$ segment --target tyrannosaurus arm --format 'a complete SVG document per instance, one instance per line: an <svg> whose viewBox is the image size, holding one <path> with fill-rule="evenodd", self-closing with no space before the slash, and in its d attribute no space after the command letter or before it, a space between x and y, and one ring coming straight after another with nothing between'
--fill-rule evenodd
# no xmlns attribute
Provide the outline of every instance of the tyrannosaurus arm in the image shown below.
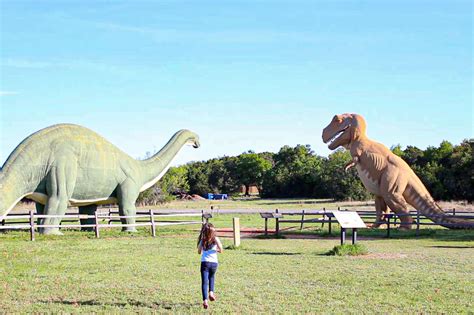
<svg viewBox="0 0 474 315"><path fill-rule="evenodd" d="M360 157L356 156L354 157L353 157L351 161L346 164L344 169L346 172L351 168L357 164L359 160L359 158Z"/></svg>

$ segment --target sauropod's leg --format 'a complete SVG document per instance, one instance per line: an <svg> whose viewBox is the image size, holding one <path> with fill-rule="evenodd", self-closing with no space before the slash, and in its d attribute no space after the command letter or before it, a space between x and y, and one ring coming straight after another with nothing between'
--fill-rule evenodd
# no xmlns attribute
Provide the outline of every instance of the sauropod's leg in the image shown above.
<svg viewBox="0 0 474 315"><path fill-rule="evenodd" d="M48 195L48 199L45 206L44 214L51 215L64 215L67 209L68 201L73 192L77 175L77 160L74 154L62 151L56 151L60 156L56 161L49 173L46 183L46 190ZM43 234L63 234L59 231L59 227L45 227L41 230ZM62 218L45 218L42 224L49 225L59 225Z"/></svg>
<svg viewBox="0 0 474 315"><path fill-rule="evenodd" d="M128 179L121 183L117 189L117 193L119 208L119 214L122 216L132 216L136 215L136 209L135 202L138 197L139 193L139 189L135 183L132 180ZM122 224L135 224L135 218L121 218ZM133 232L137 232L136 227L127 226L122 228L122 231Z"/></svg>
<svg viewBox="0 0 474 315"><path fill-rule="evenodd" d="M95 215L95 211L97 210L97 205L93 204L91 205L83 206L79 206L79 212L80 214L89 215ZM80 219L80 224L83 225L88 225L96 223L94 218L90 218L88 219ZM90 231L94 230L94 227L81 227L81 231Z"/></svg>
<svg viewBox="0 0 474 315"><path fill-rule="evenodd" d="M36 212L38 214L44 214L45 205L41 204L42 203L35 202ZM44 219L38 218L37 220L37 224L42 224L42 223ZM38 230L41 234L42 230L41 228L40 228Z"/></svg>

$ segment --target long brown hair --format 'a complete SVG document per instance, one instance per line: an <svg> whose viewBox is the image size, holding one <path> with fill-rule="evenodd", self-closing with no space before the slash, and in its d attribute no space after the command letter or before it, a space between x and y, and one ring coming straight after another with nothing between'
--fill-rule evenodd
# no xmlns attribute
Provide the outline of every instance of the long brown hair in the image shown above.
<svg viewBox="0 0 474 315"><path fill-rule="evenodd" d="M202 227L197 243L199 247L200 242L202 247L205 250L209 250L216 242L216 231L212 223L204 223Z"/></svg>

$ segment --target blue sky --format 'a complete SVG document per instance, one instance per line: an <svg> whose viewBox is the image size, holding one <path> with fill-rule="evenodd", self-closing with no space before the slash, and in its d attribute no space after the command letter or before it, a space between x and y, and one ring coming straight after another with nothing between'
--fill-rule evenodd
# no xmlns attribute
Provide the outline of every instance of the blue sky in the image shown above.
<svg viewBox="0 0 474 315"><path fill-rule="evenodd" d="M369 137L390 146L396 144L426 147L447 140L456 143L473 136L472 1L374 1L61 1L25 1L1 0L0 113L0 166L20 141L35 131L53 124L65 122L80 124L96 131L134 157L142 157L149 151L159 150L174 132L185 127L200 134L202 146L199 150L187 148L181 152L176 164L226 155L236 155L248 150L276 152L283 145L310 144L319 155L327 155L329 151L321 140L321 131L335 113L356 112L366 117Z"/></svg>

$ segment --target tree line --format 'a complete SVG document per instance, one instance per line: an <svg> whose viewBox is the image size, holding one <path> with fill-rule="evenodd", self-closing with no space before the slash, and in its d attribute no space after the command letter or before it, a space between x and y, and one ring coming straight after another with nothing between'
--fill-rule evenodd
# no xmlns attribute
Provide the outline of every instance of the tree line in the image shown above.
<svg viewBox="0 0 474 315"><path fill-rule="evenodd" d="M138 201L143 204L155 204L172 200L179 194L195 194L203 196L209 193L220 193L237 194L241 187L245 187L245 195L251 186L256 186L262 198L328 198L336 200L366 200L372 197L363 186L354 167L346 172L343 167L351 160L349 152L341 149L334 152L327 157L316 155L309 145L299 145L292 147L284 145L277 153L266 152L260 153L249 151L236 156L226 156L205 161L192 162L178 167L172 167L156 185L141 193ZM438 147L431 146L424 150L411 145L402 150L401 145L393 146L391 150L406 161L424 183L436 200L474 200L474 140L465 140L457 146L444 140Z"/></svg>

